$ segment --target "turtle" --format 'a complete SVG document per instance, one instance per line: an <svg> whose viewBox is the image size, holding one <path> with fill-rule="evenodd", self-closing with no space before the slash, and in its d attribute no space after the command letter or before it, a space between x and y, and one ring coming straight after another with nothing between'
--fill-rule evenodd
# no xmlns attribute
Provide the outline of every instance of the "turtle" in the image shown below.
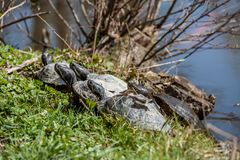
<svg viewBox="0 0 240 160"><path fill-rule="evenodd" d="M110 74L102 74L90 73L87 69L75 62L71 62L73 63L70 63L70 67L75 73L78 79L83 80L91 80L100 85L105 89L105 92L107 97L111 97L127 90L128 88L128 84L122 80Z"/></svg>
<svg viewBox="0 0 240 160"><path fill-rule="evenodd" d="M62 79L59 75L55 70L55 64L57 63L49 63L51 64L46 64L41 70L37 71L36 75L38 78L39 79L43 82L50 85L57 86L66 86L66 84L64 80L62 80ZM64 62L57 62L63 64L61 65L69 66L69 64L67 62L63 61Z"/></svg>
<svg viewBox="0 0 240 160"><path fill-rule="evenodd" d="M102 86L104 88L104 92L106 96L107 97L111 97L127 90L127 83L126 83L120 79L112 75L106 74L100 75L88 72L87 71L86 69L78 64L73 62L69 66L62 63L56 63L55 66L55 70L68 87L72 89L73 93L78 97L84 102L88 99L90 99L94 101L98 101L100 99L90 90L89 86L91 83L95 83ZM78 77L85 77L85 81L83 78L80 78L81 79L80 81Z"/></svg>
<svg viewBox="0 0 240 160"><path fill-rule="evenodd" d="M110 94L110 90L114 91L115 88L119 89L122 86L115 87L123 81L113 76L105 75L97 75L93 77L87 79L83 81L78 81L76 73L68 66L56 63L55 68L56 72L60 75L67 85L71 86L74 94L78 96L83 101L90 99L97 102L97 112L102 114L106 114L119 115L123 117L132 124L141 128L154 130L167 132L171 130L171 128L164 116L159 112L159 108L156 103L146 97L142 95L130 95L132 94L125 95L120 92L116 91ZM110 80L106 78L111 78L114 77L114 78ZM101 79L102 83L98 83ZM117 82L113 83L114 79ZM122 90L126 89L123 86Z"/></svg>
<svg viewBox="0 0 240 160"><path fill-rule="evenodd" d="M66 86L66 84L57 73L55 70L55 63L53 63L53 56L48 51L48 46L50 41L49 40L49 32L45 29L43 29L42 32L42 38L43 48L41 58L43 66L43 68L36 72L36 74L37 78L44 82L44 83L55 86L60 86L63 88L65 88L61 86ZM69 66L69 64L67 62L63 61L62 64L63 65Z"/></svg>
<svg viewBox="0 0 240 160"><path fill-rule="evenodd" d="M165 93L155 93L151 90L147 88L143 85L141 84L137 84L134 82L130 81L129 84L136 92L144 95L150 98L154 99L155 102L159 105L162 112L168 116L172 116L174 113L178 116L188 124L193 126L193 127L201 129L205 129L205 127L203 123L200 120L198 116L188 104L172 96Z"/></svg>
<svg viewBox="0 0 240 160"><path fill-rule="evenodd" d="M140 76L142 77L142 81L144 81L146 87L152 90L156 93L165 93L188 104L192 110L196 113L200 120L203 120L213 109L215 105L215 96L211 94L209 95L199 89L194 85L187 79L185 77L179 76L171 76L167 74L163 73L159 73L159 74L150 71Z"/></svg>
<svg viewBox="0 0 240 160"><path fill-rule="evenodd" d="M42 31L42 38L43 48L41 57L43 65L45 66L49 64L53 63L53 58L52 53L51 55L48 51L48 47L50 42L49 37L49 32L44 28Z"/></svg>
<svg viewBox="0 0 240 160"><path fill-rule="evenodd" d="M167 118L163 115L161 111L159 110L160 108L153 100L146 97L141 94L135 94L129 93L131 94L123 95L119 94L109 98L103 99L99 102L97 106L97 110L99 113L106 114L110 114L116 116L121 116L124 118L133 125L140 128L150 130L166 132L171 132L171 128L172 128L168 123L168 122Z"/></svg>

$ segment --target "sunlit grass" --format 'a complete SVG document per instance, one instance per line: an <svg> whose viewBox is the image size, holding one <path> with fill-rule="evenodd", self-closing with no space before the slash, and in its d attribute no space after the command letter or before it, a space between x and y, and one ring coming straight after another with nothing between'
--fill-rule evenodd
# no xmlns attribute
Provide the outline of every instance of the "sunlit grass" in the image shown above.
<svg viewBox="0 0 240 160"><path fill-rule="evenodd" d="M25 77L16 73L12 75L7 75L2 71L0 71L0 159L102 159L195 159L203 159L216 158L223 159L222 154L214 151L215 145L213 140L202 133L194 132L188 127L181 127L176 121L175 128L175 137L165 133L149 131L137 129L133 127L122 119L115 119L110 116L106 117L96 116L88 112L81 113L73 109L68 107L69 103L69 94L60 92L51 87L42 83L41 81Z"/></svg>

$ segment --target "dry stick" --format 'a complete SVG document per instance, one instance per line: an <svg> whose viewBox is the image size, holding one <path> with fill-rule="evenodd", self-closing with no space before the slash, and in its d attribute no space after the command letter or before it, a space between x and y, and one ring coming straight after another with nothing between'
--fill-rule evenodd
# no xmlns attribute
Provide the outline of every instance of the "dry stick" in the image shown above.
<svg viewBox="0 0 240 160"><path fill-rule="evenodd" d="M159 24L156 25L156 26L160 31L161 29L163 24L166 22L170 15L172 11L176 4L177 0L174 0L171 5L166 14L166 15Z"/></svg>
<svg viewBox="0 0 240 160"><path fill-rule="evenodd" d="M91 23L90 18L87 13L85 6L83 3L84 2L79 2L81 3L81 7L83 14L83 15L85 18L89 26L91 26Z"/></svg>
<svg viewBox="0 0 240 160"><path fill-rule="evenodd" d="M166 65L177 64L181 62L184 62L186 60L184 59L179 59L181 60L172 61L164 63L162 63L154 65L147 67L138 68L138 70L152 69L153 68L164 66Z"/></svg>
<svg viewBox="0 0 240 160"><path fill-rule="evenodd" d="M22 70L22 69L31 65L37 62L41 57L41 55L38 56L31 59L29 59L25 61L21 64L14 67L5 69L5 70L7 73L8 74L12 74L13 72ZM20 52L28 54L31 53L26 51L21 50L17 50ZM56 59L60 58L62 55L58 56L57 55Z"/></svg>
<svg viewBox="0 0 240 160"><path fill-rule="evenodd" d="M211 130L216 133L228 139L232 140L233 145L232 152L230 159L233 160L235 160L237 155L238 145L238 138L235 136L225 131L224 131L217 127L212 124L208 123L207 123L206 127L210 130Z"/></svg>
<svg viewBox="0 0 240 160"><path fill-rule="evenodd" d="M184 29L180 30L182 31L172 39L166 44L158 49L152 54L148 57L147 57L148 55L154 48L164 37L164 36L159 39L150 49L144 56L143 58L138 65L139 66L145 61L149 60L155 56L156 54L157 53L163 49L167 46L175 42L175 40L179 37L189 28L198 21L210 13L211 13L217 9L221 7L230 1L228 0L223 3L220 3L222 4L216 6L212 9L205 13L205 12L201 15L194 21L193 21L187 25ZM171 30L170 30L166 33L164 34L166 35L172 32L173 31L185 22L186 19L185 17L185 20L181 21L183 22L181 23ZM194 13L192 11L192 13L187 15L187 18ZM193 11L195 12L197 8L198 8L202 5L200 5Z"/></svg>
<svg viewBox="0 0 240 160"><path fill-rule="evenodd" d="M236 121L240 121L240 118L236 117L215 117L211 116L206 118L208 119L206 120L210 120L223 121L232 121L230 122Z"/></svg>
<svg viewBox="0 0 240 160"><path fill-rule="evenodd" d="M12 74L13 72L21 70L26 67L31 65L39 60L41 56L38 56L36 57L25 61L21 64L12 68L6 69L7 74Z"/></svg>
<svg viewBox="0 0 240 160"><path fill-rule="evenodd" d="M42 45L47 45L45 44L44 44L40 41L37 40L33 37L31 35L28 29L26 30L23 28L21 24L17 23L16 26L28 37L31 41L35 43L44 46ZM15 20L16 18L16 17L12 12L12 14L14 18ZM49 48L51 48L51 46L46 46ZM25 24L26 26L27 29L27 24Z"/></svg>
<svg viewBox="0 0 240 160"><path fill-rule="evenodd" d="M108 10L107 13L105 15L106 19L108 19L106 30L106 32L108 32L110 23L111 22L112 14L115 9L115 0L111 0L113 1L108 2L108 8L107 6Z"/></svg>
<svg viewBox="0 0 240 160"><path fill-rule="evenodd" d="M100 12L100 18L97 26L96 29L95 33L94 38L93 50L95 53L96 48L97 38L98 32L101 26L102 21L103 7L103 5Z"/></svg>
<svg viewBox="0 0 240 160"><path fill-rule="evenodd" d="M48 0L49 3L54 11L57 15L62 21L64 24L71 32L78 41L82 47L82 45L83 45L81 40L80 35L79 37L71 26L65 19L57 9L53 3L52 0Z"/></svg>
<svg viewBox="0 0 240 160"><path fill-rule="evenodd" d="M210 35L204 38L202 41L205 42L205 41L210 42L214 40L214 39L218 37L218 34L217 37L213 37L213 38L207 41L208 37L209 38L216 33L222 29L220 28L222 28L228 24L232 19L233 18L239 13L236 13L234 14L227 19L227 21L226 21L218 27L215 31L215 32L210 33ZM184 57L184 59L188 58L189 57L205 44L204 43L202 44L196 48L194 50ZM219 36L223 34L224 33L220 33Z"/></svg>
<svg viewBox="0 0 240 160"><path fill-rule="evenodd" d="M26 3L26 0L24 1L18 5L15 6L10 8L5 12L1 15L0 20L7 14L12 11L20 7Z"/></svg>
<svg viewBox="0 0 240 160"><path fill-rule="evenodd" d="M79 28L83 34L87 39L88 35L83 28L77 15L77 14L72 6L70 1L68 0L66 0L67 3L70 9L75 21L77 24Z"/></svg>
<svg viewBox="0 0 240 160"><path fill-rule="evenodd" d="M148 20L150 16L151 8L152 0L149 0L147 4L146 5L147 11L146 9L147 12L145 18L144 18L146 22Z"/></svg>
<svg viewBox="0 0 240 160"><path fill-rule="evenodd" d="M65 39L61 37L54 29L49 23L40 16L38 14L38 16L40 19L41 20L51 29L62 42L74 53L76 52L71 48L71 46L64 40Z"/></svg>
<svg viewBox="0 0 240 160"><path fill-rule="evenodd" d="M36 17L40 17L38 16L48 14L51 12L41 12L28 16L24 17L14 21L8 23L0 26L0 29L2 29L10 26L19 22L29 19Z"/></svg>

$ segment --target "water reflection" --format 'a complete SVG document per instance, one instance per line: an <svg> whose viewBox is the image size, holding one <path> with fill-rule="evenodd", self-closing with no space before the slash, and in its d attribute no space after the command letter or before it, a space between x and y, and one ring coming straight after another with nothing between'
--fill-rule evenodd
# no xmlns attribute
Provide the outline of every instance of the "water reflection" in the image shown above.
<svg viewBox="0 0 240 160"><path fill-rule="evenodd" d="M240 117L240 109L233 105L240 100L240 87L239 83L240 77L240 72L239 68L235 67L235 65L239 66L240 61L237 61L237 59L240 59L240 54L233 55L227 50L210 50L203 53L197 53L190 58L184 63L178 67L179 73L184 75L188 72L187 77L200 87L204 89L208 92L216 94L217 99L215 111L226 113L232 113L236 116ZM215 121L211 123L214 123L219 127L225 130L231 131L234 135L240 136L240 122L231 122ZM184 67L186 65L190 66L192 72L189 72L188 68ZM223 114L219 116L224 116Z"/></svg>

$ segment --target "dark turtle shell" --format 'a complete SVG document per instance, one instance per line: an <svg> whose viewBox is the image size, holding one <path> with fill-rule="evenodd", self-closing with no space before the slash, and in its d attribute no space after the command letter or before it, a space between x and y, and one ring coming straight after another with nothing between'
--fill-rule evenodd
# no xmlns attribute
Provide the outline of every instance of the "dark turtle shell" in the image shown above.
<svg viewBox="0 0 240 160"><path fill-rule="evenodd" d="M174 112L190 125L194 126L196 128L205 129L204 125L203 124L200 120L196 113L188 106L188 104L183 101L181 101L169 95L165 94L154 94L153 96L156 101L163 111L169 116L172 116Z"/></svg>
<svg viewBox="0 0 240 160"><path fill-rule="evenodd" d="M50 84L56 86L66 86L66 83L64 81L55 70L55 63L50 63L52 64L49 64L45 66L39 71L37 73L37 77L42 81L45 83ZM67 65L69 65L66 62L62 62L62 64Z"/></svg>
<svg viewBox="0 0 240 160"><path fill-rule="evenodd" d="M142 95L134 95L131 94L127 95L118 95L102 100L98 105L98 111L101 113L105 114L118 115L124 118L132 124L137 127L158 131L162 131L166 132L170 131L171 128L164 116L163 116L159 110L159 106L150 99L149 99Z"/></svg>
<svg viewBox="0 0 240 160"><path fill-rule="evenodd" d="M162 93L156 94L142 85L134 83L135 82L129 82L130 86L138 93L142 94L155 100L156 102L167 116L172 116L174 112L175 113L182 119L188 123L189 125L193 125L196 128L204 128L204 127L196 113L195 113L187 103L164 93Z"/></svg>
<svg viewBox="0 0 240 160"><path fill-rule="evenodd" d="M188 105L197 115L201 120L205 118L213 109L215 104L215 97L212 95L207 95L206 93L199 89L188 80L185 78L181 76L171 76L163 73L157 74L152 72L148 72L141 76L144 78L142 78L145 83L146 87L150 89L155 93L165 93L188 104Z"/></svg>

